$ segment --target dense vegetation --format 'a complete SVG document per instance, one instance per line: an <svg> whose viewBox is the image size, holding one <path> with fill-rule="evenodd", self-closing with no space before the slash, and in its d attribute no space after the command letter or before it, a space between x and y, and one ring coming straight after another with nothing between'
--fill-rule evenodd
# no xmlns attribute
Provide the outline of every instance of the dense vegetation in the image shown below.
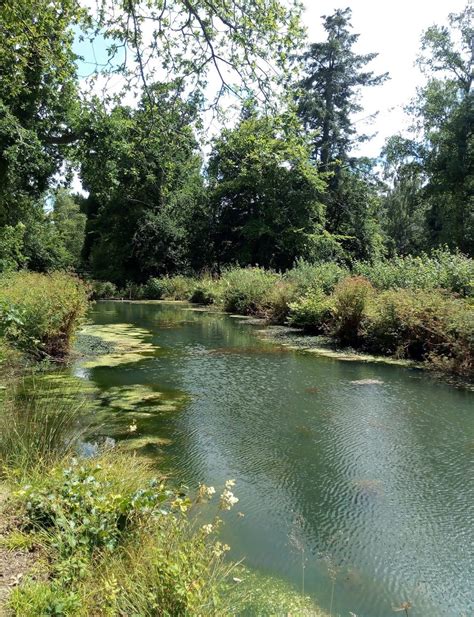
<svg viewBox="0 0 474 617"><path fill-rule="evenodd" d="M312 264L302 260L283 274L260 268L231 268L224 271L221 277L213 278L208 275L198 278L179 276L151 279L144 285L133 284L121 290L109 283L95 283L92 290L96 298L158 299L185 300L200 304L213 305L233 313L262 317L275 324L286 324L302 328L309 332L329 336L340 345L353 347L367 352L426 362L433 368L470 377L473 373L474 312L472 307L474 267L473 260L441 250L431 256L408 257L374 262L354 262L352 269L333 263Z"/></svg>
<svg viewBox="0 0 474 617"><path fill-rule="evenodd" d="M354 121L362 88L377 87L389 77L369 70L376 53L357 55L350 8L323 17L324 40L308 43L301 26L299 2L274 0L135 0L123 3L101 0L94 11L82 0L6 0L0 3L0 370L10 363L66 361L91 292L94 298L167 299L186 300L297 327L363 351L423 361L441 370L469 377L473 370L474 220L473 191L472 5L423 33L419 63L427 78L409 107L412 118L411 134L390 136L377 161L357 156L355 146L368 138ZM140 460L109 451L92 460L72 460L79 412L75 400L42 397L38 400L7 393L0 416L0 472L19 514L8 543L39 548L46 564L43 576L19 586L10 599L17 615L227 614L245 606L229 587L223 547L207 527L196 529L187 514L192 502L169 491ZM75 51L80 40L98 41L104 52L87 83L79 76L84 63ZM220 132L209 140L206 135L209 110L220 120ZM121 82L120 92L106 86L114 76ZM79 195L70 188L75 175L83 190ZM221 115L233 103L234 114Z"/></svg>
<svg viewBox="0 0 474 617"><path fill-rule="evenodd" d="M298 10L287 11L277 0L234 6L234 2L172 2L132 3L116 13L106 0L99 15L90 14L75 0L51 2L3 2L0 14L0 75L0 272L26 267L42 272L68 268L123 287L127 281L143 283L153 276L188 274L205 269L213 274L230 265L270 267L281 271L291 268L297 257L314 263L329 260L347 266L358 260L370 261L408 255L416 256L444 246L473 256L471 41L472 37L472 6L450 17L448 25L430 27L423 35L419 64L427 78L409 107L413 118L412 137L393 135L376 161L355 156L354 145L368 138L353 121L362 88L375 88L389 77L372 73L369 64L376 54L358 55L354 50L359 36L352 31L350 8L322 18L326 37L306 47L298 22ZM92 40L96 28L103 34L110 60L96 69L120 74L130 96L136 91L135 104L123 104L123 96L94 97L80 90L73 32ZM204 86L206 70L212 67L222 85L215 98L239 94L228 73L241 80L240 118L227 124L207 147L209 155L203 159L202 111L216 104ZM149 20L163 33L172 15L181 25L170 39L162 35L149 42L143 30ZM88 196L73 195L66 187L75 169ZM271 55L279 68L279 88L262 67ZM158 82L147 66L154 62L162 65L169 79ZM136 65L119 51L123 46L133 51ZM234 46L225 50L224 30Z"/></svg>

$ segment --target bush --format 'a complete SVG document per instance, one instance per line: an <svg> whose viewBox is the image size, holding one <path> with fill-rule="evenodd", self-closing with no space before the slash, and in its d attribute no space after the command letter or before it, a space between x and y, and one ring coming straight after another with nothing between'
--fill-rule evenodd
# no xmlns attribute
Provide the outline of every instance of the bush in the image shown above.
<svg viewBox="0 0 474 617"><path fill-rule="evenodd" d="M451 371L467 375L472 372L474 343L474 312L468 308L465 302L447 297L438 291L415 290L392 290L383 293L378 296L367 326L367 344L375 351L418 360L430 360L439 366L443 364Z"/></svg>
<svg viewBox="0 0 474 617"><path fill-rule="evenodd" d="M209 278L203 278L196 283L190 295L189 300L193 303L206 305L219 304L222 300L222 294L223 288L220 280Z"/></svg>
<svg viewBox="0 0 474 617"><path fill-rule="evenodd" d="M223 299L224 309L227 311L245 315L257 315L264 316L270 305L269 300L272 291L276 283L281 280L281 277L275 273L259 268L233 268L224 273L222 278L223 288Z"/></svg>
<svg viewBox="0 0 474 617"><path fill-rule="evenodd" d="M62 359L69 352L73 336L87 308L87 288L77 277L62 273L55 273L47 275L24 271L4 276L0 280L0 333L16 347L38 358L46 358Z"/></svg>
<svg viewBox="0 0 474 617"><path fill-rule="evenodd" d="M354 272L369 279L377 289L384 290L401 288L416 289L430 289L441 288L465 296L474 296L474 260L457 253L452 253L447 250L440 249L433 252L431 256L425 254L418 256L395 257L389 260L380 260L374 263L359 262L354 265Z"/></svg>
<svg viewBox="0 0 474 617"><path fill-rule="evenodd" d="M171 300L179 300L183 301L188 300L193 290L195 283L195 279L181 275L177 275L172 277L165 277L160 280L160 282L163 287L162 297Z"/></svg>
<svg viewBox="0 0 474 617"><path fill-rule="evenodd" d="M114 283L107 281L94 281L91 283L92 291L92 296L91 296L93 300L114 299L118 297L118 291L116 286Z"/></svg>
<svg viewBox="0 0 474 617"><path fill-rule="evenodd" d="M164 291L165 289L161 279L151 277L147 282L145 286L144 294L147 299L154 300L160 300L163 296Z"/></svg>
<svg viewBox="0 0 474 617"><path fill-rule="evenodd" d="M321 289L316 288L313 292L290 305L290 310L288 322L290 326L300 327L312 333L322 333L331 319L331 300L323 293Z"/></svg>
<svg viewBox="0 0 474 617"><path fill-rule="evenodd" d="M336 263L330 262L316 264L312 264L300 259L296 261L294 268L285 274L285 278L296 286L299 295L303 296L315 289L322 289L325 294L331 293L339 281L348 276L349 271Z"/></svg>
<svg viewBox="0 0 474 617"><path fill-rule="evenodd" d="M271 323L278 324L285 324L290 312L290 304L296 299L297 293L296 288L294 284L283 280L276 283L271 290L268 300L268 306L265 312L265 316Z"/></svg>
<svg viewBox="0 0 474 617"><path fill-rule="evenodd" d="M333 333L342 343L349 344L354 344L358 342L362 334L362 325L367 313L368 305L374 294L374 290L370 282L366 279L362 277L349 277L339 282L335 289L332 298L332 311L333 315L332 322L332 327Z"/></svg>
<svg viewBox="0 0 474 617"><path fill-rule="evenodd" d="M119 293L120 297L130 300L142 300L146 298L146 286L132 281L128 281L123 289Z"/></svg>

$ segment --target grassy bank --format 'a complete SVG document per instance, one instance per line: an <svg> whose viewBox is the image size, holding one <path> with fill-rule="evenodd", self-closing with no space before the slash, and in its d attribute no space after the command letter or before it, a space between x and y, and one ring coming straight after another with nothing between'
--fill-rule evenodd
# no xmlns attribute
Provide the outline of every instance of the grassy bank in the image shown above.
<svg viewBox="0 0 474 617"><path fill-rule="evenodd" d="M87 307L87 287L76 278L65 274L43 275L18 272L0 280L0 339L3 363L16 368L16 378L0 391L0 614L28 617L53 616L59 617L145 615L272 615L276 613L323 616L310 600L288 586L250 572L226 559L228 547L218 538L223 516L237 501L231 479L222 487L198 487L194 492L170 487L156 470L156 462L140 456L129 445L93 448L94 456L84 456L81 445L91 421L94 394L57 373L32 376L30 369L42 361L62 361L67 358L74 336ZM130 356L130 337L126 331L118 340L126 345L103 346L101 353Z"/></svg>
<svg viewBox="0 0 474 617"><path fill-rule="evenodd" d="M57 361L64 360L69 353L75 332L87 308L88 291L86 285L77 277L63 273L41 274L24 271L0 276L0 338L3 351L2 357L7 359L13 348L36 360L47 359Z"/></svg>
<svg viewBox="0 0 474 617"><path fill-rule="evenodd" d="M94 283L94 293L97 298L161 299L186 300L199 304L212 305L232 313L262 317L274 324L291 325L310 333L328 336L338 345L369 353L422 362L428 367L472 379L474 368L474 261L461 255L439 251L430 256L398 258L374 263L355 263L351 270L335 263L309 264L303 261L298 262L293 269L283 274L256 268L231 268L217 278L206 275L198 278L179 276L150 280L144 285L129 285L122 291L108 283Z"/></svg>
<svg viewBox="0 0 474 617"><path fill-rule="evenodd" d="M322 615L310 601L285 585L262 579L225 559L228 547L218 539L223 514L235 505L234 482L230 480L221 487L200 486L194 493L170 489L149 460L116 447L101 448L94 457L82 458L77 449L84 424L78 421L85 412L81 392L77 391L75 404L70 391L66 400L57 396L57 391L41 392L20 389L6 398L0 417L0 455L1 519L5 523L0 532L0 571L2 566L2 552L8 554L8 568L18 573L16 561L21 560L20 579L12 586L4 607L7 613L21 617L56 616L184 615L275 614Z"/></svg>

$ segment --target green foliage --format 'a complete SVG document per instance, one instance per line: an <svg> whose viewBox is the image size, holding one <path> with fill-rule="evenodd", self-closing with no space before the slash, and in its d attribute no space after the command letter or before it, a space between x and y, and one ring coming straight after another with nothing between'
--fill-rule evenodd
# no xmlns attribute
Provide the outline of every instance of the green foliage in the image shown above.
<svg viewBox="0 0 474 617"><path fill-rule="evenodd" d="M195 285L189 298L190 302L204 305L219 304L222 300L223 287L220 279L215 279L206 277L202 277Z"/></svg>
<svg viewBox="0 0 474 617"><path fill-rule="evenodd" d="M338 282L349 275L349 271L344 267L334 262L312 263L306 261L302 259L298 259L293 268L284 275L286 279L296 285L298 294L302 296L313 290L320 289L326 294L331 293Z"/></svg>
<svg viewBox="0 0 474 617"><path fill-rule="evenodd" d="M60 359L68 353L75 331L87 308L87 287L78 279L70 275L59 273L45 275L24 271L3 276L0 280L0 328L2 335L16 347L38 358L46 357Z"/></svg>
<svg viewBox="0 0 474 617"><path fill-rule="evenodd" d="M118 295L118 290L116 286L112 283L108 281L92 281L91 286L92 293L91 297L93 300L110 299L115 299Z"/></svg>
<svg viewBox="0 0 474 617"><path fill-rule="evenodd" d="M111 479L98 463L80 463L73 460L70 466L51 473L42 486L29 486L20 491L21 499L25 503L27 522L34 528L48 530L53 536L53 545L59 554L59 561L68 560L67 577L61 576L64 582L71 583L75 574L75 565L80 566L79 556L83 558L99 548L111 552L116 548L121 538L140 515L149 515L161 508L171 495L155 480L151 480L143 486L132 492L124 491L122 483L118 482L115 473Z"/></svg>
<svg viewBox="0 0 474 617"><path fill-rule="evenodd" d="M312 257L322 233L324 213L320 198L325 184L309 160L308 143L293 114L260 117L254 112L248 117L244 117L235 129L225 129L215 141L208 168L210 183L210 221L215 263L219 267L228 264L238 263L243 266L261 266L279 269L290 268L296 257L303 256Z"/></svg>
<svg viewBox="0 0 474 617"><path fill-rule="evenodd" d="M288 320L288 324L292 326L300 327L309 332L319 333L324 332L331 320L332 314L331 310L332 306L331 300L324 293L321 288L315 287L308 293L297 301L289 305L290 311Z"/></svg>
<svg viewBox="0 0 474 617"><path fill-rule="evenodd" d="M374 294L374 289L369 281L362 277L348 277L340 282L335 288L332 299L333 300L332 311L333 315L332 324L332 329L335 336L343 343L348 344L357 343L363 333L362 328L370 302Z"/></svg>
<svg viewBox="0 0 474 617"><path fill-rule="evenodd" d="M357 135L352 119L354 114L362 109L358 101L359 88L379 85L387 79L387 74L377 75L365 68L378 54L374 53L359 55L353 51L360 35L351 33L351 8L337 9L332 15L324 17L323 26L327 34L326 41L311 44L308 50L300 57L304 65L305 76L301 83L301 93L299 99L299 112L306 129L316 132L314 142L312 155L314 159L320 162L324 171L328 171L330 163L337 161L337 167L348 158L349 150L354 142L364 140L364 135Z"/></svg>
<svg viewBox="0 0 474 617"><path fill-rule="evenodd" d="M63 137L69 133L79 110L76 82L75 56L72 51L73 34L71 26L82 21L83 14L76 0L39 0L34 2L2 2L0 9L0 225L15 225L19 222L27 223L35 204L47 188L54 173L60 168L67 145Z"/></svg>
<svg viewBox="0 0 474 617"><path fill-rule="evenodd" d="M420 360L429 360L436 366L445 370L468 376L472 374L474 367L474 311L462 301L448 298L438 291L432 290L391 290L378 295L370 313L370 317L366 325L366 345L377 352Z"/></svg>
<svg viewBox="0 0 474 617"><path fill-rule="evenodd" d="M0 470L1 474L13 472L21 476L32 469L45 469L72 452L73 448L83 431L81 424L84 398L78 391L58 396L58 392L52 388L46 388L30 378L8 393L2 403L2 410L0 414Z"/></svg>
<svg viewBox="0 0 474 617"><path fill-rule="evenodd" d="M474 294L474 261L458 253L452 253L446 249L438 249L429 256L424 254L417 257L409 256L376 261L372 263L366 262L355 262L354 267L354 272L369 279L375 287L382 290L399 288L420 289L431 289L440 288L466 296Z"/></svg>
<svg viewBox="0 0 474 617"><path fill-rule="evenodd" d="M189 257L188 242L193 224L200 206L197 202L203 190L200 172L201 162L191 124L196 120L198 101L192 99L184 100L178 86L157 84L152 88L156 99L153 107L145 95L137 109L118 106L109 111L104 106L97 103L92 107L88 116L89 129L80 147L81 178L90 195L83 205L88 217L84 258L94 277L121 285L127 281L140 282L153 276L176 272L185 268Z"/></svg>
<svg viewBox="0 0 474 617"><path fill-rule="evenodd" d="M81 255L85 237L86 215L80 211L80 205L75 197L65 190L61 189L54 194L54 208L51 217L58 236L68 256L68 265L77 269L80 265Z"/></svg>
<svg viewBox="0 0 474 617"><path fill-rule="evenodd" d="M194 287L195 281L193 278L181 275L177 275L172 277L166 277L161 279L162 291L162 298L170 300L182 300L180 301L188 300L192 293Z"/></svg>
<svg viewBox="0 0 474 617"><path fill-rule="evenodd" d="M19 222L16 226L7 225L0 229L0 273L17 270L24 265L26 258L23 253L24 247L25 226Z"/></svg>
<svg viewBox="0 0 474 617"><path fill-rule="evenodd" d="M224 273L222 278L223 288L223 306L226 311L247 315L262 315L268 307L270 295L276 283L280 280L280 276L272 272L267 271L261 268L232 268Z"/></svg>
<svg viewBox="0 0 474 617"><path fill-rule="evenodd" d="M396 172L388 176L395 184L389 189L385 203L388 235L395 231L395 247L405 253L445 245L472 255L474 248L474 225L472 188L473 184L473 132L474 110L472 92L472 48L474 8L469 2L460 14L449 14L448 25L431 26L423 35L418 65L427 76L426 85L418 90L417 96L410 106L417 138L412 141L395 136L388 141L384 155L387 161L397 159Z"/></svg>

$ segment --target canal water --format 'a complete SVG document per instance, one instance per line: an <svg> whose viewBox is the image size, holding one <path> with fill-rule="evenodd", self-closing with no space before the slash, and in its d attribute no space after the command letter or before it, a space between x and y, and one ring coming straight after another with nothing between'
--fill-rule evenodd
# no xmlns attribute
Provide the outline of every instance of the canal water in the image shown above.
<svg viewBox="0 0 474 617"><path fill-rule="evenodd" d="M338 616L389 617L405 602L411 602L410 617L461 617L474 615L474 559L473 536L474 510L474 394L437 381L425 372L387 365L340 361L278 346L256 335L256 327L226 315L198 312L180 304L101 302L89 313L93 328L132 336L136 332L143 350L124 357L77 363L74 374L93 383L101 394L100 428L96 433L117 438L133 437L176 482L195 488L200 482L220 488L227 479L234 479L238 505L224 517L223 540L231 546L231 557L262 573L283 579L314 597L318 605Z"/></svg>

